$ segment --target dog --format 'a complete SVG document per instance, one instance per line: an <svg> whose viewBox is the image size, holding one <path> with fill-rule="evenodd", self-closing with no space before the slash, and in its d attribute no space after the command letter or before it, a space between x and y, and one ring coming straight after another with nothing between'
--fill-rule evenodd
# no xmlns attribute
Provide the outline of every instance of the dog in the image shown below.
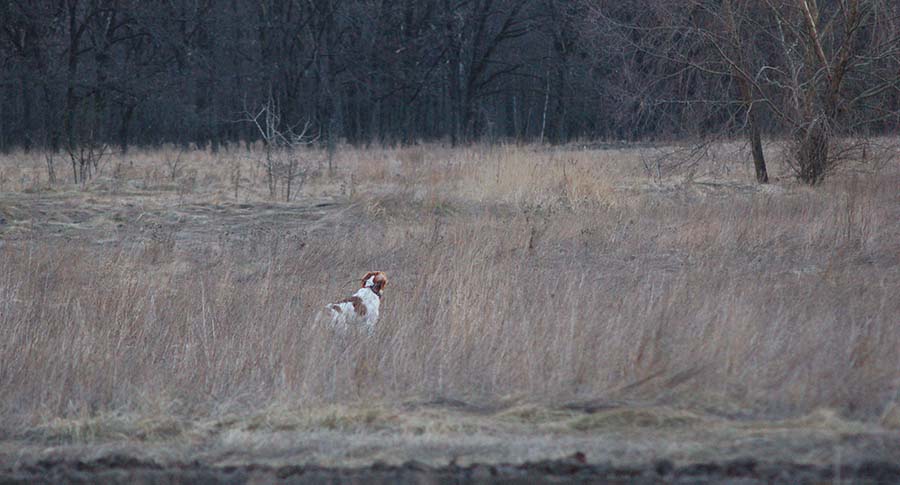
<svg viewBox="0 0 900 485"><path fill-rule="evenodd" d="M383 292L387 284L387 278L385 273L380 271L368 272L361 280L361 288L351 297L326 305L324 311L326 315L330 316L330 323L332 327L344 331L353 328L363 328L371 336L374 332L375 326L379 318L381 301L383 296Z"/></svg>

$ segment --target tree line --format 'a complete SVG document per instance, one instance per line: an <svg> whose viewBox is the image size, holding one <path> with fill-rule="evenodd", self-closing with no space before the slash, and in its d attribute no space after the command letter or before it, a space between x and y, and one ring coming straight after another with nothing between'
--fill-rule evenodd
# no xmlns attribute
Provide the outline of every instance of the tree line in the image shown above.
<svg viewBox="0 0 900 485"><path fill-rule="evenodd" d="M39 148L72 153L105 145L121 148L168 143L216 148L227 143L260 140L259 129L242 120L261 106L276 108L282 132L296 126L311 127L319 143L411 143L422 140L445 140L454 144L482 140L508 140L562 143L576 139L648 140L719 135L746 137L751 146L759 181L766 181L762 144L767 135L791 139L799 176L812 183L821 179L834 161L859 147L833 145L833 140L896 132L900 122L900 7L894 0L483 0L157 0L0 0L0 150Z"/></svg>

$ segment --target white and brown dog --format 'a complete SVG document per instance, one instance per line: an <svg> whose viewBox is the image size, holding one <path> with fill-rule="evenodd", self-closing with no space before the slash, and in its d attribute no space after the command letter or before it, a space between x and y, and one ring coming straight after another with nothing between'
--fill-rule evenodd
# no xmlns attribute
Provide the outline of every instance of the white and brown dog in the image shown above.
<svg viewBox="0 0 900 485"><path fill-rule="evenodd" d="M371 335L379 318L382 293L387 283L386 273L379 271L374 271L366 274L362 279L362 286L353 296L325 306L326 315L330 315L330 324L338 330L347 330L354 327L362 327Z"/></svg>

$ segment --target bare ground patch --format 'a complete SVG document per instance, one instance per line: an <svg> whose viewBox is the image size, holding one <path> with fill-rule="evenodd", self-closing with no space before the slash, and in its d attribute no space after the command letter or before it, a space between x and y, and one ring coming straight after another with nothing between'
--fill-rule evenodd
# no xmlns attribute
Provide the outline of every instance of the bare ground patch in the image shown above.
<svg viewBox="0 0 900 485"><path fill-rule="evenodd" d="M5 480L69 481L99 480L123 483L127 480L208 480L238 482L257 480L300 482L321 480L441 483L446 480L479 483L500 480L519 482L610 480L615 483L710 482L741 480L757 483L847 480L880 483L900 478L900 468L895 461L900 451L900 438L896 433L870 424L848 421L824 410L789 420L731 420L669 408L636 404L619 405L591 413L526 405L510 405L474 412L455 404L411 403L401 406L331 406L301 409L271 409L259 414L200 421L136 420L124 417L86 422L57 422L5 440L0 445L1 474Z"/></svg>

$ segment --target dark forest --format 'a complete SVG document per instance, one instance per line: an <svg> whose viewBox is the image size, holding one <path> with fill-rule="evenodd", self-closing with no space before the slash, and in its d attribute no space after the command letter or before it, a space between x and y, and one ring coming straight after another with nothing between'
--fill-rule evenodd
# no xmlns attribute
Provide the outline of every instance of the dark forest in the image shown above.
<svg viewBox="0 0 900 485"><path fill-rule="evenodd" d="M254 1L194 0L141 1L129 0L0 1L0 61L0 149L44 147L62 149L100 143L121 148L168 143L216 148L222 144L260 139L256 128L243 121L261 105L276 107L283 126L309 126L322 143L385 144L440 140L455 144L484 140L563 142L574 140L646 140L716 134L746 134L757 145L763 135L792 136L799 144L819 145L834 134L855 136L896 130L900 119L900 72L897 4L886 0L754 1L652 0L644 2L535 0L409 0L390 2L363 0L274 0Z"/></svg>

